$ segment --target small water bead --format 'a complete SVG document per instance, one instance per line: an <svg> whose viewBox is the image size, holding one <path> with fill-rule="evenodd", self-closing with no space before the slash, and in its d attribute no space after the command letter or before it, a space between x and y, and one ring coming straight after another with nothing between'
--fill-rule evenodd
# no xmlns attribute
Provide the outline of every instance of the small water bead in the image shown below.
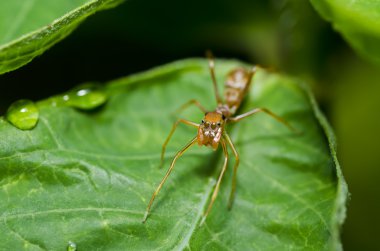
<svg viewBox="0 0 380 251"><path fill-rule="evenodd" d="M75 243L71 241L68 242L67 251L76 251L77 250L77 246L76 243Z"/></svg>
<svg viewBox="0 0 380 251"><path fill-rule="evenodd" d="M39 117L39 111L37 107L33 101L24 99L23 100L19 100L11 104L6 113L5 118L13 125L18 128L22 130L28 130L33 129L36 125L38 121Z"/></svg>
<svg viewBox="0 0 380 251"><path fill-rule="evenodd" d="M80 86L73 89L62 96L63 101L68 105L74 107L81 109L88 110L93 109L105 103L108 97L104 91L101 86L94 84L84 84Z"/></svg>

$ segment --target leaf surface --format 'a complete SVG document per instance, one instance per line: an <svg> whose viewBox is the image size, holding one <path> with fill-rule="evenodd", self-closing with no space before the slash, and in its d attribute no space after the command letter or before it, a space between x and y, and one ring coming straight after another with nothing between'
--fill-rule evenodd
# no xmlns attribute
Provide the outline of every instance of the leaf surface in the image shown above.
<svg viewBox="0 0 380 251"><path fill-rule="evenodd" d="M176 117L175 112L188 99L197 99L210 110L216 105L206 61L193 59L180 61L140 74L112 81L105 86L109 99L104 106L91 112L85 112L69 107L51 107L48 101L39 102L40 120L32 131L20 131L4 120L0 120L0 221L0 249L25 250L63 250L70 241L75 242L80 250L331 250L340 249L339 230L345 215L345 201L347 189L336 158L334 136L307 89L291 78L259 70L241 112L257 107L266 107L287 120L302 133L295 134L265 114L260 114L227 128L240 156L236 199L232 211L226 210L234 158L230 150L230 164L221 186L220 193L204 226L199 226L202 214L206 208L222 163L221 149L215 152L207 148L194 146L179 159L173 172L153 205L150 217L145 224L141 223L149 199L165 172L174 154L196 135L196 129L180 125L167 148L167 156L163 170L159 168L161 147ZM234 61L217 61L217 77L219 84L223 83L227 72L242 63ZM198 123L204 115L194 107L182 112L180 116Z"/></svg>
<svg viewBox="0 0 380 251"><path fill-rule="evenodd" d="M0 74L14 70L30 62L34 57L38 56L71 33L77 26L89 16L98 11L112 7L122 2L123 0L46 0L14 0L10 1L0 1Z"/></svg>
<svg viewBox="0 0 380 251"><path fill-rule="evenodd" d="M350 43L352 47L365 57L378 64L380 64L380 2L375 0L360 0L356 1L338 0L310 0L313 5L322 17L332 23L333 27L343 35L346 40Z"/></svg>

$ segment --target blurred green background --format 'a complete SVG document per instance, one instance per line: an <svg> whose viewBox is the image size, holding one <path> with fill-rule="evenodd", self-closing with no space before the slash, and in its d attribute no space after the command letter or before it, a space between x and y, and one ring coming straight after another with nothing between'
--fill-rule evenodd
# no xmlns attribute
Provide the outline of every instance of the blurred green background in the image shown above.
<svg viewBox="0 0 380 251"><path fill-rule="evenodd" d="M174 60L192 57L203 57L206 49L211 49L217 57L236 58L252 63L273 67L282 72L299 77L312 86L320 105L332 124L338 139L338 156L352 196L349 202L347 219L343 229L343 244L345 250L380 250L376 238L379 234L380 218L377 213L380 209L380 189L377 183L380 179L380 119L378 111L380 107L380 69L361 58L350 48L337 32L317 14L308 1L293 0L251 1L247 0L225 1L204 1L196 0L184 2L172 0L154 1L131 0L114 9L96 14L83 23L73 34L27 65L17 70L0 76L0 113L4 113L11 102L23 98L39 100L64 91L86 81L105 81L148 69Z"/></svg>

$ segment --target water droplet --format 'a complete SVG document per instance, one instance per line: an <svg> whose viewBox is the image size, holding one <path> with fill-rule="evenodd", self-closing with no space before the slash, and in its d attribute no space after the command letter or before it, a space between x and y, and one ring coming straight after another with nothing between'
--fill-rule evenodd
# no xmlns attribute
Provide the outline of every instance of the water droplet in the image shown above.
<svg viewBox="0 0 380 251"><path fill-rule="evenodd" d="M84 84L75 88L70 91L62 96L62 98L66 105L86 110L93 109L103 104L107 101L107 95L99 85L93 84Z"/></svg>
<svg viewBox="0 0 380 251"><path fill-rule="evenodd" d="M76 251L77 250L77 246L76 243L75 243L71 241L68 242L67 251Z"/></svg>
<svg viewBox="0 0 380 251"><path fill-rule="evenodd" d="M31 129L35 127L38 121L39 116L39 112L38 109L33 101L29 100L19 100L11 104L6 113L5 118L12 124L16 127L22 130L27 130Z"/></svg>

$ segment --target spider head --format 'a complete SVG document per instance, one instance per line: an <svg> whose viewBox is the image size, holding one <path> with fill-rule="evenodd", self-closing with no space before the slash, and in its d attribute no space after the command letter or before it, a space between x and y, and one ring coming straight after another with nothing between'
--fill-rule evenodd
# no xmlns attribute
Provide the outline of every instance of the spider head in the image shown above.
<svg viewBox="0 0 380 251"><path fill-rule="evenodd" d="M216 150L219 144L224 128L225 118L221 113L217 112L210 112L206 113L198 129L198 133L197 138L198 144L201 145L209 146Z"/></svg>

